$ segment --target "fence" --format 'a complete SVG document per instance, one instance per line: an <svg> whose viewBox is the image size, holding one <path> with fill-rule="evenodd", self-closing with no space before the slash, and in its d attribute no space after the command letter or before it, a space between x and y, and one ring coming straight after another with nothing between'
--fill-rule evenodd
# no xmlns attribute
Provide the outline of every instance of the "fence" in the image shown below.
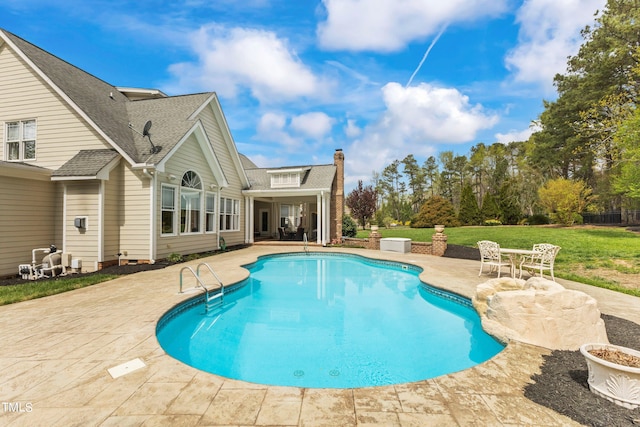
<svg viewBox="0 0 640 427"><path fill-rule="evenodd" d="M625 210L621 211L598 213L583 213L582 215L584 224L597 224L620 225L640 225L640 210Z"/></svg>

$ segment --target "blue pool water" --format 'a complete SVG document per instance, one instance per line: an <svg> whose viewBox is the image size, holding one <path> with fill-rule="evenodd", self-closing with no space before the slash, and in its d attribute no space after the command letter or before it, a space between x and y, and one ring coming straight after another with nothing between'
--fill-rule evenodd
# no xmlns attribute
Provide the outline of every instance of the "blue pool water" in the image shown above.
<svg viewBox="0 0 640 427"><path fill-rule="evenodd" d="M286 254L264 257L248 266L250 277L224 296L224 306L206 313L203 302L191 301L173 309L160 320L157 329L158 340L168 354L196 368L226 377L262 384L319 388L353 388L403 383L426 379L468 368L491 358L504 347L481 329L479 318L467 300L429 287L418 279L420 268L344 254Z"/></svg>

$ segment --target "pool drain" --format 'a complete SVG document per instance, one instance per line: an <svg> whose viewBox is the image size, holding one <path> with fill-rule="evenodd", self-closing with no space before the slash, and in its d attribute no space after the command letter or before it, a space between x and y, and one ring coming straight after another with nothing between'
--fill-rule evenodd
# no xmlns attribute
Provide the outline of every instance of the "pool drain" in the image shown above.
<svg viewBox="0 0 640 427"><path fill-rule="evenodd" d="M335 369L334 370L330 370L329 373L330 376L338 376L340 375L340 371Z"/></svg>
<svg viewBox="0 0 640 427"><path fill-rule="evenodd" d="M303 374L305 374L303 370L295 370L293 373L294 376L297 377L301 377L305 375Z"/></svg>

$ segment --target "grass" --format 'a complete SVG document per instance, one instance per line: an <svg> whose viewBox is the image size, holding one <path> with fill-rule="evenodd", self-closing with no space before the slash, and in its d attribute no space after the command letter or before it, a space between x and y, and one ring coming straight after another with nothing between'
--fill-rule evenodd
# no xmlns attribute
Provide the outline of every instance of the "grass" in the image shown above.
<svg viewBox="0 0 640 427"><path fill-rule="evenodd" d="M73 276L49 280L35 281L23 284L4 286L0 287L0 305L4 305L39 298L93 285L102 282L114 279L118 275L100 274L87 275L89 276L73 277Z"/></svg>
<svg viewBox="0 0 640 427"><path fill-rule="evenodd" d="M498 242L502 247L517 248L531 248L534 243L552 243L562 247L557 257L554 272L555 276L591 285L614 290L640 297L640 289L630 289L621 285L614 280L599 276L595 270L607 270L625 274L640 274L640 235L619 227L562 227L540 226L502 226L480 227L454 227L444 230L448 237L448 244L476 247L478 240L492 240ZM417 241L431 241L434 229L414 229L403 227L378 230L383 237L405 237ZM358 237L368 237L370 230L359 230Z"/></svg>

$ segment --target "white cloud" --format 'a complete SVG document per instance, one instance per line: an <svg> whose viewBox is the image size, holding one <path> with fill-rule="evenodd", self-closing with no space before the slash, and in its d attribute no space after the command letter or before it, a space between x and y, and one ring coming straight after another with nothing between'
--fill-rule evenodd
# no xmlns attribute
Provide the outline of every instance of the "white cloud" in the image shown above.
<svg viewBox="0 0 640 427"><path fill-rule="evenodd" d="M517 14L517 20L520 24L519 45L507 54L505 61L508 69L514 73L515 80L519 82L540 84L550 94L553 90L553 79L556 74L566 72L567 57L576 54L583 41L580 32L586 25L593 23L595 11L604 7L606 0L531 0L525 1Z"/></svg>
<svg viewBox="0 0 640 427"><path fill-rule="evenodd" d="M300 134L316 139L319 139L327 135L331 130L333 126L334 120L326 114L322 112L311 112L296 116L291 119L291 128Z"/></svg>
<svg viewBox="0 0 640 427"><path fill-rule="evenodd" d="M448 143L456 143L467 142L473 139L479 130L491 128L498 120L496 115L486 114L482 106L478 104L471 105L467 96L460 93L457 89L436 87L425 83L416 86L404 87L392 81L382 88L384 101L387 109L381 125L387 130L391 138L399 143L413 142Z"/></svg>
<svg viewBox="0 0 640 427"><path fill-rule="evenodd" d="M326 139L331 141L330 133L333 127L334 119L322 112L312 112L294 116L288 116L287 114L279 112L267 112L260 117L256 129L256 134L255 139L265 142L273 142L288 149L301 146L306 143L313 143L322 142Z"/></svg>
<svg viewBox="0 0 640 427"><path fill-rule="evenodd" d="M392 81L382 88L382 94L386 109L377 122L366 127L363 131L362 136L354 141L347 151L349 169L352 174L351 180L368 179L372 170L380 171L395 159L400 160L408 154L425 157L436 153L440 144L462 143L472 141L480 130L492 128L498 121L498 116L487 111L479 104L473 105L469 102L469 98L455 89L438 87L423 83L417 86L405 87Z"/></svg>
<svg viewBox="0 0 640 427"><path fill-rule="evenodd" d="M505 133L499 133L495 134L496 141L503 144L507 144L512 142L527 141L532 134L542 129L538 126L533 124L526 129L518 131L519 130L513 130L509 132Z"/></svg>
<svg viewBox="0 0 640 427"><path fill-rule="evenodd" d="M352 119L348 119L344 130L347 137L352 138L354 138L358 136L362 133L362 129L361 128L357 126L356 121Z"/></svg>
<svg viewBox="0 0 640 427"><path fill-rule="evenodd" d="M437 2L426 0L322 0L326 13L326 21L320 23L317 32L321 46L328 49L345 50L398 51L414 40L419 40L436 33L444 26L456 22L475 21L484 17L498 15L506 10L507 0L450 0Z"/></svg>
<svg viewBox="0 0 640 427"><path fill-rule="evenodd" d="M271 112L269 112L262 115L257 126L257 138L263 141L276 143L280 145L289 146L296 146L301 141L293 137L286 131L287 122L287 118L284 114Z"/></svg>
<svg viewBox="0 0 640 427"><path fill-rule="evenodd" d="M290 48L286 39L278 38L274 32L236 27L228 28L216 25L203 27L191 35L192 48L197 56L197 61L177 63L170 66L169 71L176 77L175 90L179 92L205 91L214 90L223 97L235 97L240 90L247 90L262 103L274 102L321 94L323 84L297 56L295 51Z"/></svg>

